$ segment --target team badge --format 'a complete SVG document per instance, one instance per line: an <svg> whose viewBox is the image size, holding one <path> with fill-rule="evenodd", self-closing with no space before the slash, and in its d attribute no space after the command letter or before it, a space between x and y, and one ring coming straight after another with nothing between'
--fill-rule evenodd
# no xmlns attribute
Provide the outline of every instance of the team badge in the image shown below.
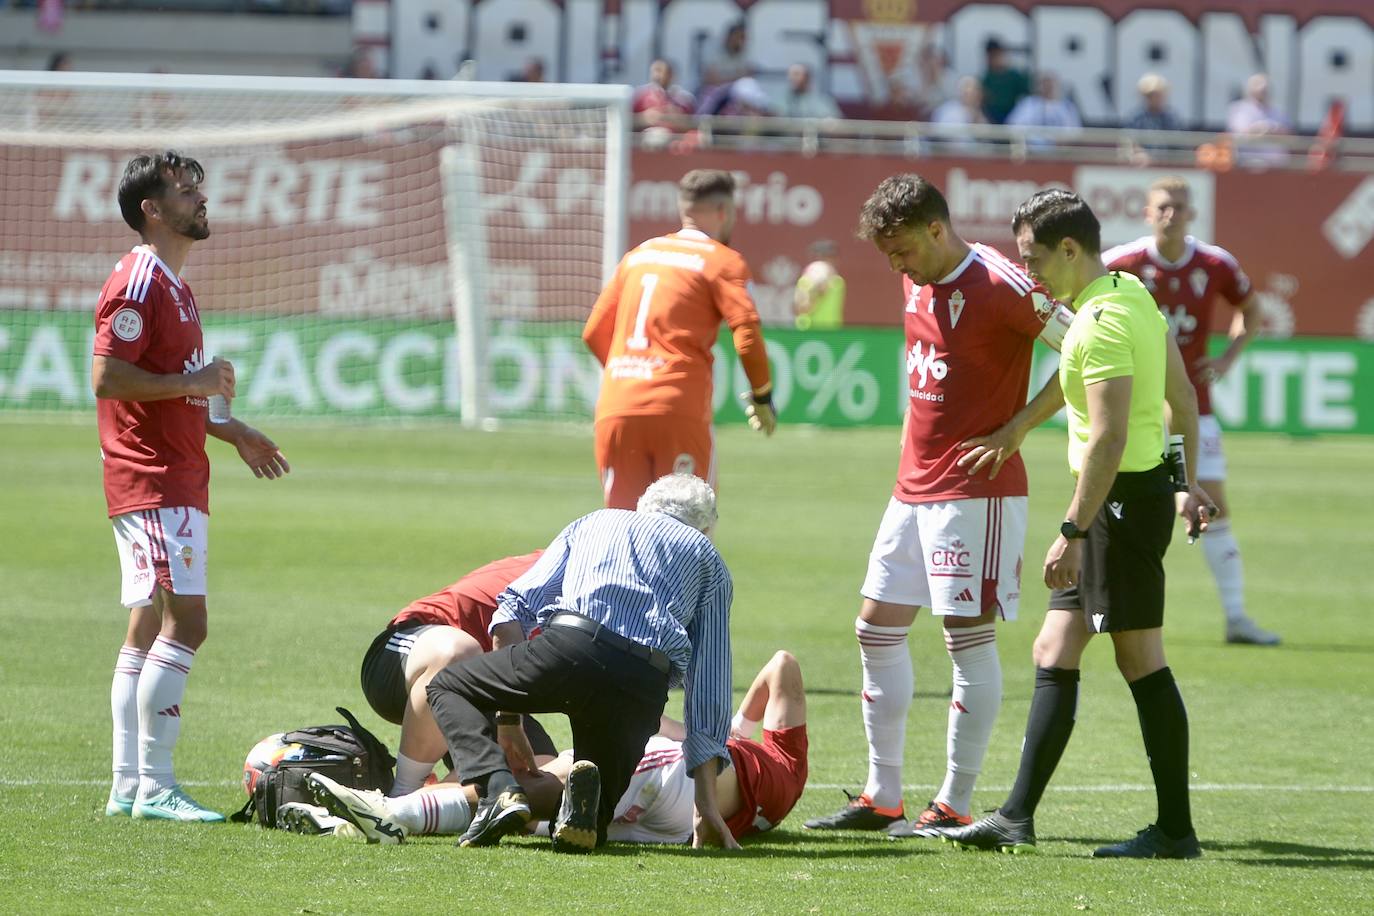
<svg viewBox="0 0 1374 916"><path fill-rule="evenodd" d="M192 567L194 556L193 548L188 545L181 547L180 554L182 561L188 570Z"/></svg>
<svg viewBox="0 0 1374 916"><path fill-rule="evenodd" d="M131 552L135 570L142 571L147 570L148 564L146 555L141 545L137 543L133 543Z"/></svg>
<svg viewBox="0 0 1374 916"><path fill-rule="evenodd" d="M1202 268L1196 268L1189 274L1189 282L1195 297L1201 298L1204 294L1206 290L1208 279L1207 273Z"/></svg>
<svg viewBox="0 0 1374 916"><path fill-rule="evenodd" d="M144 322L140 313L133 308L124 308L117 312L111 320L111 329L118 338L127 342L137 340L142 334Z"/></svg>
<svg viewBox="0 0 1374 916"><path fill-rule="evenodd" d="M963 310L965 303L965 298L960 290L956 290L949 298L948 304L951 328L952 329L956 326Z"/></svg>

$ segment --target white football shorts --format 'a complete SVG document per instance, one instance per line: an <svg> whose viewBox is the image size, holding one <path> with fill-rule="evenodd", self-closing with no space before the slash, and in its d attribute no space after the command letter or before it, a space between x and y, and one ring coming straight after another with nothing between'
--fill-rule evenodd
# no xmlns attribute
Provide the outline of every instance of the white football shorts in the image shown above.
<svg viewBox="0 0 1374 916"><path fill-rule="evenodd" d="M930 503L907 504L891 498L875 538L861 595L872 600L912 606L929 607L936 616L976 617L987 610L996 610L1000 619L1015 620L1018 611L1023 549L1027 526L1028 500L1024 497L972 498Z"/></svg>
<svg viewBox="0 0 1374 916"><path fill-rule="evenodd" d="M114 517L112 521L122 574L121 603L130 609L151 604L155 583L168 592L179 595L205 595L208 546L208 515L193 507L171 507L135 511Z"/></svg>
<svg viewBox="0 0 1374 916"><path fill-rule="evenodd" d="M1227 465L1222 443L1222 431L1216 416L1209 414L1199 416L1199 444L1197 474L1199 481L1226 481Z"/></svg>
<svg viewBox="0 0 1374 916"><path fill-rule="evenodd" d="M650 737L628 788L616 806L614 818L607 829L608 839L615 842L659 843L678 844L690 841L693 830L694 785L686 770L681 743L661 736Z"/></svg>

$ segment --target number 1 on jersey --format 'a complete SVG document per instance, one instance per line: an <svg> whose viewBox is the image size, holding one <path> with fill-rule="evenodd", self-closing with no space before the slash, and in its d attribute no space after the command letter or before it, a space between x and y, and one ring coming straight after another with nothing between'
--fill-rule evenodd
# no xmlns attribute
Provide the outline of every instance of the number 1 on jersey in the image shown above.
<svg viewBox="0 0 1374 916"><path fill-rule="evenodd" d="M626 348L636 350L641 350L649 348L649 341L646 335L646 327L650 304L658 279L656 274L646 273L640 279L642 292L636 315L633 333L626 341Z"/></svg>

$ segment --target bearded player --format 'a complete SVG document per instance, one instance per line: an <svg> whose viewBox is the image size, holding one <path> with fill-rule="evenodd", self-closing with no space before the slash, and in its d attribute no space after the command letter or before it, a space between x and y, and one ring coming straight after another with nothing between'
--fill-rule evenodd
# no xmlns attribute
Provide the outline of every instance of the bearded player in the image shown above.
<svg viewBox="0 0 1374 916"><path fill-rule="evenodd" d="M455 661L491 651L492 645L488 630L500 593L534 564L543 550L490 562L435 593L416 600L395 615L366 651L361 668L361 687L372 709L383 719L402 726L392 796L404 796L420 788L448 748L430 707L425 690L433 676ZM536 759L551 759L557 752L547 734L531 716L523 719Z"/></svg>
<svg viewBox="0 0 1374 916"><path fill-rule="evenodd" d="M269 438L235 418L222 423L210 422L207 399L212 395L235 396L235 373L229 361L205 361L200 317L194 295L180 275L193 244L210 236L201 166L196 160L171 152L136 157L127 164L116 196L124 219L143 241L117 263L98 300L92 366L105 493L122 571L122 603L130 609L126 637L118 655L111 689L114 779L105 810L108 816L207 822L223 821L223 816L198 804L177 785L172 755L180 733L183 697L192 662L207 632L206 579L209 517L207 434L232 444L258 478L275 479L290 471L286 460Z"/></svg>
<svg viewBox="0 0 1374 916"><path fill-rule="evenodd" d="M734 345L750 384L746 413L751 427L771 436L776 426L770 372L760 319L750 293L751 274L741 255L729 246L736 220L734 176L722 170L693 170L679 180L680 231L646 241L625 255L600 295L583 330L583 340L605 369L595 416L595 455L607 508L633 509L648 485L669 473L695 474L716 487L712 382L713 354L722 321L731 329Z"/></svg>
<svg viewBox="0 0 1374 916"><path fill-rule="evenodd" d="M1000 428L1025 404L1034 342L1038 336L1057 349L1073 314L1045 295L1021 267L987 246L966 243L952 229L948 205L938 188L916 174L885 179L863 206L859 236L869 239L903 277L909 394L897 481L874 540L855 627L863 669L862 710L869 753L868 779L863 792L835 815L806 822L809 829L887 830L893 836L936 836L937 829L970 824L971 795L1001 703L1002 677L993 621L1015 619L1020 595L1021 557L1026 532L1028 481L1020 455L999 451L988 473L957 464L980 438ZM941 619L955 684L947 724L947 772L935 799L907 824L901 794L906 720L913 693L913 665L907 642L909 629L922 605Z"/></svg>
<svg viewBox="0 0 1374 916"><path fill-rule="evenodd" d="M1234 257L1222 248L1200 242L1187 233L1195 214L1188 184L1180 177L1165 177L1151 184L1145 209L1145 221L1153 233L1105 252L1102 257L1108 270L1122 270L1138 276L1157 301L1182 352L1198 400L1200 436L1198 466L1199 483L1219 509L1202 539L1207 562L1217 587L1226 618L1227 643L1277 646L1281 637L1256 625L1245 610L1242 558L1231 525L1225 484L1226 464L1220 427L1210 402L1210 385L1225 375L1261 325L1261 312L1250 282ZM1226 348L1219 357L1210 358L1206 349L1216 300L1221 299L1234 309Z"/></svg>

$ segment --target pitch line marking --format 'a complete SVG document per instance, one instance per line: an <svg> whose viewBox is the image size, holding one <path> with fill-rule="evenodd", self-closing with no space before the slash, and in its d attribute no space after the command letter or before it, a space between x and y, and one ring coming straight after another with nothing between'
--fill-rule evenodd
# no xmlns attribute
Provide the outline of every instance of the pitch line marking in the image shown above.
<svg viewBox="0 0 1374 916"><path fill-rule="evenodd" d="M1196 783L1189 786L1191 792L1231 792L1335 793L1374 794L1374 785L1315 785L1243 783ZM0 786L13 787L109 787L109 779L48 779L0 777ZM1050 785L1047 790L1065 793L1155 792L1154 784L1133 783L1089 785ZM224 788L241 786L241 781L198 781L182 780L181 785L194 788ZM822 790L850 789L857 783L823 783L809 782L806 788ZM903 786L904 790L934 792L940 787L933 784L911 784ZM1010 792L1011 786L979 786L979 791L994 792Z"/></svg>

